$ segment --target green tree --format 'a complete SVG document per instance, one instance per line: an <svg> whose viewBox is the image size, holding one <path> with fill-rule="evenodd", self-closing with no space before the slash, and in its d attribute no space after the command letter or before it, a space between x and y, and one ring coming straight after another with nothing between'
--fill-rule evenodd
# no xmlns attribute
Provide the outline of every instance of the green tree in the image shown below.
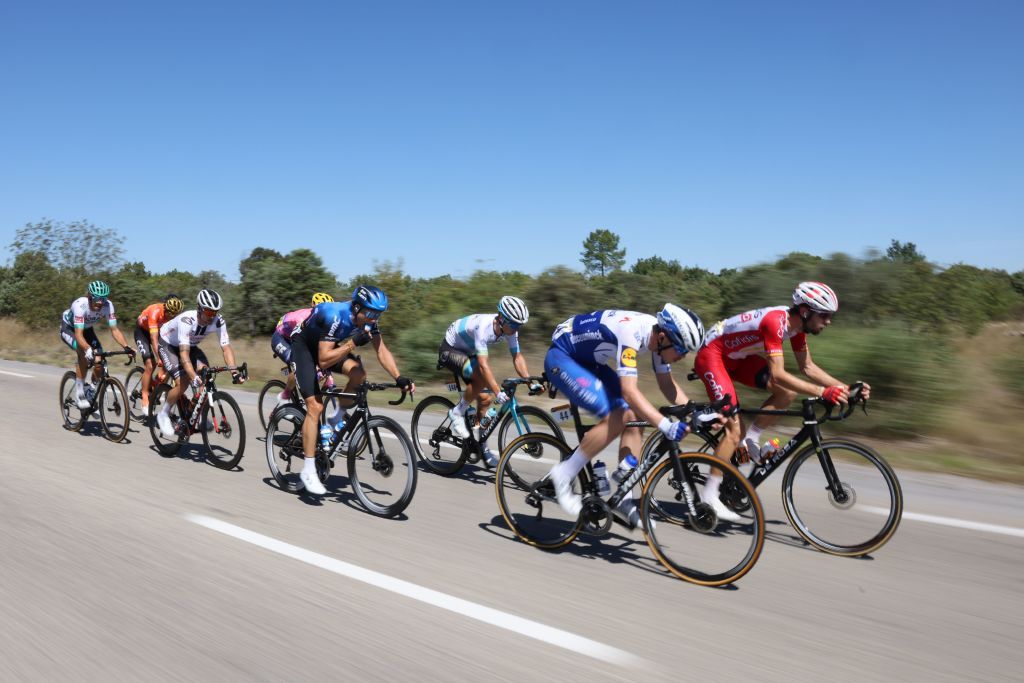
<svg viewBox="0 0 1024 683"><path fill-rule="evenodd" d="M49 263L62 273L90 277L97 273L117 270L122 262L124 237L115 230L100 228L84 220L67 223L44 219L36 223L29 223L17 231L11 246L13 253L17 254L28 251L34 251L44 253Z"/></svg>
<svg viewBox="0 0 1024 683"><path fill-rule="evenodd" d="M915 243L910 242L902 243L897 240L893 239L886 251L886 257L889 261L908 263L916 263L925 261L925 256L918 251Z"/></svg>
<svg viewBox="0 0 1024 683"><path fill-rule="evenodd" d="M619 236L606 229L598 229L591 232L582 244L584 248L581 254L581 260L587 273L592 276L597 275L603 277L610 272L621 269L625 261L625 249L619 249Z"/></svg>
<svg viewBox="0 0 1024 683"><path fill-rule="evenodd" d="M672 276L678 276L682 274L683 268L678 260L673 259L668 261L659 256L654 256L638 259L631 268L630 272L640 275L647 275L664 274Z"/></svg>

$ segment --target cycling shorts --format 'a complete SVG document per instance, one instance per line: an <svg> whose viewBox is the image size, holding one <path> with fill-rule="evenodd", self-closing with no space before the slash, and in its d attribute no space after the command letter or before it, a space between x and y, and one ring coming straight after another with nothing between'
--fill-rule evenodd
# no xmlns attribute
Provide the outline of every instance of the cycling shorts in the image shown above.
<svg viewBox="0 0 1024 683"><path fill-rule="evenodd" d="M170 345L160 337L158 352L165 371L176 380L184 373L180 358L180 347ZM194 370L198 371L201 366L209 366L209 362L203 351L198 347L192 346L189 351L190 360Z"/></svg>
<svg viewBox="0 0 1024 683"><path fill-rule="evenodd" d="M281 359L284 363L289 364L292 357L292 352L291 339L276 331L272 334L271 342L272 350L277 357Z"/></svg>
<svg viewBox="0 0 1024 683"><path fill-rule="evenodd" d="M73 350L77 350L77 340L72 326L62 321L60 329L60 335L63 343ZM92 328L86 328L83 330L84 338L95 352L102 352L102 347L95 332Z"/></svg>
<svg viewBox="0 0 1024 683"><path fill-rule="evenodd" d="M571 403L600 418L604 418L614 410L625 410L630 407L622 397L620 380L615 369L603 364L581 364L560 348L552 346L545 356L545 370L552 384L567 397Z"/></svg>
<svg viewBox="0 0 1024 683"><path fill-rule="evenodd" d="M470 380L474 372L478 366L477 356L468 354L456 348L444 341L442 341L438 349L438 368L445 368L451 371L452 373L466 381Z"/></svg>
<svg viewBox="0 0 1024 683"><path fill-rule="evenodd" d="M140 356L143 361L153 358L153 350L151 344L151 340L148 331L136 326L134 330L134 340Z"/></svg>
<svg viewBox="0 0 1024 683"><path fill-rule="evenodd" d="M704 384L710 400L719 400L726 394L731 394L733 406L739 407L739 398L732 380L734 379L744 385L766 390L770 374L767 359L759 355L753 355L738 359L728 358L712 347L704 347L697 354L694 364L694 369Z"/></svg>

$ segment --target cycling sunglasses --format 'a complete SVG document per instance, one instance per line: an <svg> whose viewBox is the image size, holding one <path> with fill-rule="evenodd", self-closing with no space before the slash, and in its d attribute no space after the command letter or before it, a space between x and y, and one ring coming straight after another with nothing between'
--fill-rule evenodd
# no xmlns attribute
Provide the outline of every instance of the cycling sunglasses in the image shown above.
<svg viewBox="0 0 1024 683"><path fill-rule="evenodd" d="M383 312L372 309L364 308L361 312L365 315L368 320L378 320Z"/></svg>
<svg viewBox="0 0 1024 683"><path fill-rule="evenodd" d="M203 307L199 307L198 313L207 317L212 317L216 316L218 312L217 310Z"/></svg>

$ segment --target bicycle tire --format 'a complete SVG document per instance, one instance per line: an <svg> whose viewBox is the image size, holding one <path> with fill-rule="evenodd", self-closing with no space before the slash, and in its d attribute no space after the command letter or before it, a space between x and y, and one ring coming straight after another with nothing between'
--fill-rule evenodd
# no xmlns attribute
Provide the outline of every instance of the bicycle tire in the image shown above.
<svg viewBox="0 0 1024 683"><path fill-rule="evenodd" d="M555 550L571 543L578 535L582 526L581 518L572 519L559 507L554 495L553 488L545 477L552 466L571 454L571 448L562 440L545 433L527 433L511 441L502 453L495 473L495 493L500 512L507 526L523 542L544 550ZM585 467L578 477L578 493L583 490L586 483Z"/></svg>
<svg viewBox="0 0 1024 683"><path fill-rule="evenodd" d="M211 395L203 409L200 425L208 462L221 469L230 470L235 468L243 457L245 446L245 430L244 419L236 400L232 396L218 390L215 395ZM237 433L238 439L237 447L228 448L215 443L211 444L211 433L229 439Z"/></svg>
<svg viewBox="0 0 1024 683"><path fill-rule="evenodd" d="M182 440L171 440L163 437L156 419L157 413L166 401L167 394L171 388L169 384L163 383L155 388L151 398L148 419L150 433L159 454L166 457L174 456L180 451ZM172 423L180 419L179 409L176 404L170 408Z"/></svg>
<svg viewBox="0 0 1024 683"><path fill-rule="evenodd" d="M147 417L148 411L148 406L143 411L142 402L142 380L145 370L142 366L135 366L126 376L123 382L128 403L128 409L131 421L140 423Z"/></svg>
<svg viewBox="0 0 1024 683"><path fill-rule="evenodd" d="M416 455L412 442L398 422L388 417L378 415L370 418L358 425L351 437L347 466L350 484L360 502L369 513L383 517L394 517L402 513L411 502L415 492L417 481ZM395 488L391 478L405 471L405 482ZM381 487L389 483L398 491L397 497ZM381 494L387 498L387 503L371 499L371 486L373 495ZM397 444L387 443L380 436L389 433Z"/></svg>
<svg viewBox="0 0 1024 683"><path fill-rule="evenodd" d="M120 443L127 437L130 420L126 390L121 381L113 377L106 377L96 396L102 425L106 438L113 443Z"/></svg>
<svg viewBox="0 0 1024 683"><path fill-rule="evenodd" d="M84 424L86 415L77 407L76 392L76 373L68 370L63 376L59 387L58 396L62 418L63 428L69 431L79 431Z"/></svg>
<svg viewBox="0 0 1024 683"><path fill-rule="evenodd" d="M276 407L277 394L284 390L286 386L284 381L276 379L272 379L265 383L259 393L257 407L261 426L261 430L266 431L269 420ZM265 400L269 400L271 404L264 406Z"/></svg>
<svg viewBox="0 0 1024 683"><path fill-rule="evenodd" d="M302 427L306 413L297 405L286 405L281 407L272 414L267 426L265 444L267 463L272 476L282 490L295 493L301 491L304 487L299 478L299 473L303 466ZM294 460L297 465L297 469L290 471Z"/></svg>
<svg viewBox="0 0 1024 683"><path fill-rule="evenodd" d="M418 459L429 471L444 476L453 476L459 472L468 458L470 446L464 445L455 455L454 450L458 447L450 441L454 436L448 426L447 412L454 407L454 403L444 396L430 396L419 402L413 412L410 425L412 441ZM427 422L441 420L437 427L427 424L421 424L425 412L428 416ZM437 442L434 446L431 441Z"/></svg>
<svg viewBox="0 0 1024 683"><path fill-rule="evenodd" d="M842 439L829 439L821 442L821 447L836 473L845 478L840 481L846 501L837 501L834 492L826 487L826 499L832 508L844 513L857 509L867 514L844 515L844 526L848 528L859 519L865 519L864 526L873 529L875 525L867 522L868 515L878 515L878 510L883 510L885 522L867 538L858 542L835 542L822 538L823 530L813 531L807 519L814 513L807 506L797 505L795 490L809 484L806 475L798 484L797 479L801 472L810 472L813 468L801 468L817 451L811 444L795 455L785 471L782 484L783 507L790 522L800 536L813 546L826 553L841 556L863 556L876 550L888 542L899 526L903 511L903 496L898 477L883 457L869 447L852 440ZM873 472L860 464L861 459L874 467L885 482L885 492L881 494L867 487L872 486L868 476ZM815 472L813 481L819 484L826 481L824 473ZM874 498L877 505L864 505L864 494ZM847 461L841 466L842 472L836 467L838 458L843 453ZM838 535L856 532L836 531ZM885 512L886 497L888 508Z"/></svg>
<svg viewBox="0 0 1024 683"><path fill-rule="evenodd" d="M548 412L535 406L525 405L517 405L516 409L526 430L522 433L548 433L565 442L564 434L560 426ZM498 438L499 452L502 452L512 439L507 438L509 430L518 428L510 410L503 418L498 428ZM543 424L547 431L532 428L530 423L534 425ZM516 432L514 439L523 434Z"/></svg>
<svg viewBox="0 0 1024 683"><path fill-rule="evenodd" d="M641 499L640 512L645 538L656 558L675 576L688 582L706 586L720 586L730 584L743 577L756 563L763 549L765 530L763 509L754 489L733 465L724 463L708 453L688 452L678 456L685 471L696 483L705 481L705 473L713 468L721 469L725 481L735 481L744 488L752 504L743 524L728 524L718 521L710 507L700 501L696 488L687 491L695 498L698 517L692 515L677 482L672 457L660 461L648 475ZM691 564L699 559L717 563L720 557L725 559L722 567L703 569Z"/></svg>

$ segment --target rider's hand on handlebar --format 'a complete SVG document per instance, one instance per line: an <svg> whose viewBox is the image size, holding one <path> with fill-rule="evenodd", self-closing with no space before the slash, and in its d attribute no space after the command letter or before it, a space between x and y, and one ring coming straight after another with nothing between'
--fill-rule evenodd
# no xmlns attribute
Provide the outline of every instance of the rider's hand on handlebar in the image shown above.
<svg viewBox="0 0 1024 683"><path fill-rule="evenodd" d="M131 347L126 345L123 348L124 352L130 356L134 357L136 355L136 351Z"/></svg>
<svg viewBox="0 0 1024 683"><path fill-rule="evenodd" d="M664 417L659 424L659 429L667 439L674 441L678 441L684 437L688 430L688 428L685 422L672 422L669 417Z"/></svg>
<svg viewBox="0 0 1024 683"><path fill-rule="evenodd" d="M843 385L836 385L825 388L820 397L829 405L834 405L840 403L845 405L848 401L849 391L847 387Z"/></svg>
<svg viewBox="0 0 1024 683"><path fill-rule="evenodd" d="M528 389L530 394L534 395L538 394L542 392L544 388L540 382L532 381L529 385Z"/></svg>
<svg viewBox="0 0 1024 683"><path fill-rule="evenodd" d="M83 353L85 359L88 363L92 363L94 359L94 352L91 347L87 347Z"/></svg>
<svg viewBox="0 0 1024 683"><path fill-rule="evenodd" d="M243 374L236 370L233 370L231 374L233 384L240 384L245 382L246 378Z"/></svg>
<svg viewBox="0 0 1024 683"><path fill-rule="evenodd" d="M415 393L415 386L414 382L405 376L400 375L394 379L399 388L410 393Z"/></svg>
<svg viewBox="0 0 1024 683"><path fill-rule="evenodd" d="M509 400L508 394L504 391L500 390L494 394L494 399L496 404L501 405L505 403Z"/></svg>
<svg viewBox="0 0 1024 683"><path fill-rule="evenodd" d="M201 385L203 381L201 376L198 374L191 379L190 386L194 389L198 389L200 385Z"/></svg>
<svg viewBox="0 0 1024 683"><path fill-rule="evenodd" d="M870 385L865 382L861 382L861 387L860 396L865 402L870 398Z"/></svg>

